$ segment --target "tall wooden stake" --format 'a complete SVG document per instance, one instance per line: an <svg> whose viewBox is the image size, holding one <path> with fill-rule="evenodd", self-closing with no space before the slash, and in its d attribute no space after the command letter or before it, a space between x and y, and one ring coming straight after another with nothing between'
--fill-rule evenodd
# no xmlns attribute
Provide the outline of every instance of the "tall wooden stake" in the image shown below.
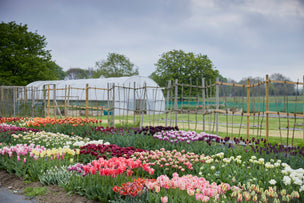
<svg viewBox="0 0 304 203"><path fill-rule="evenodd" d="M65 85L65 96L64 109L65 117L67 117L67 85Z"/></svg>
<svg viewBox="0 0 304 203"><path fill-rule="evenodd" d="M178 79L176 79L175 82L175 99L174 103L175 117L175 126L177 126L177 121L178 111L177 113L178 106L177 101L178 103Z"/></svg>
<svg viewBox="0 0 304 203"><path fill-rule="evenodd" d="M89 100L88 96L89 98L89 87L87 83L86 85L86 108L85 112L86 110L85 115L86 113L86 118L88 118L88 111L89 103L88 105L89 101L87 100Z"/></svg>
<svg viewBox="0 0 304 203"><path fill-rule="evenodd" d="M50 108L49 110L50 106L50 86L48 83L48 99L47 112L47 116L50 117Z"/></svg>
<svg viewBox="0 0 304 203"><path fill-rule="evenodd" d="M216 109L219 110L219 83L218 85L219 81L219 77L217 77L216 80ZM219 124L218 125L219 119L219 115L217 114L219 114L217 110L216 115L216 135L218 135L218 126Z"/></svg>
<svg viewBox="0 0 304 203"><path fill-rule="evenodd" d="M134 103L133 108L134 110L133 112L134 116L133 114L134 118L133 117L134 121L134 124L136 124L136 105L137 107L136 102L136 82L134 82L133 86L134 84L134 91L133 92L134 96L133 94L134 98Z"/></svg>
<svg viewBox="0 0 304 203"><path fill-rule="evenodd" d="M165 114L166 112L166 118L165 125L167 128L168 124L168 120L169 106L170 93L171 89L171 80L168 81L167 97L167 103L166 110Z"/></svg>
<svg viewBox="0 0 304 203"><path fill-rule="evenodd" d="M247 140L249 140L249 127L250 111L250 80L248 77L247 82Z"/></svg>
<svg viewBox="0 0 304 203"><path fill-rule="evenodd" d="M205 78L202 78L202 102L203 116L203 132L205 132Z"/></svg>
<svg viewBox="0 0 304 203"><path fill-rule="evenodd" d="M115 83L113 83L112 86L113 92L112 90L113 94L113 98L111 99L113 99L112 110L112 127L115 127Z"/></svg>
<svg viewBox="0 0 304 203"><path fill-rule="evenodd" d="M269 132L269 78L267 73L266 78L266 138L268 142Z"/></svg>

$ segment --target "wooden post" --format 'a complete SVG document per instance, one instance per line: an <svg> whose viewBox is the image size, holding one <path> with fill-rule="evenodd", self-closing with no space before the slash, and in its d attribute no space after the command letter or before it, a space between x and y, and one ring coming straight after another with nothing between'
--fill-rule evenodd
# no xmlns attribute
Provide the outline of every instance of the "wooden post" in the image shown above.
<svg viewBox="0 0 304 203"><path fill-rule="evenodd" d="M250 111L250 80L248 77L247 82L247 140L249 140L249 127ZM248 145L248 142L247 143Z"/></svg>
<svg viewBox="0 0 304 203"><path fill-rule="evenodd" d="M219 81L219 77L217 77L216 80L216 109L219 110L219 83L218 85ZM219 117L218 113L219 114L217 110L216 115L216 135L218 135L218 124L219 120L218 115Z"/></svg>
<svg viewBox="0 0 304 203"><path fill-rule="evenodd" d="M50 86L48 83L48 99L47 112L47 116L50 117L50 108L49 110L50 106Z"/></svg>
<svg viewBox="0 0 304 203"><path fill-rule="evenodd" d="M65 85L65 96L64 107L65 119L67 116L67 85Z"/></svg>
<svg viewBox="0 0 304 203"><path fill-rule="evenodd" d="M166 112L166 118L165 125L167 128L168 124L168 120L169 106L170 93L171 89L171 80L168 81L167 97L167 106L166 110L165 114Z"/></svg>
<svg viewBox="0 0 304 203"><path fill-rule="evenodd" d="M134 110L133 112L134 116L133 114L134 118L134 124L136 124L136 82L134 82L134 99L133 110Z"/></svg>
<svg viewBox="0 0 304 203"><path fill-rule="evenodd" d="M111 99L113 99L112 112L112 127L115 127L115 83L112 84L113 92L112 90L113 94L113 98Z"/></svg>
<svg viewBox="0 0 304 203"><path fill-rule="evenodd" d="M175 79L175 98L174 103L175 117L175 126L179 126L177 124L177 117L178 111L177 113L178 107L178 103L177 105L178 99L178 79Z"/></svg>
<svg viewBox="0 0 304 203"><path fill-rule="evenodd" d="M71 89L69 84L68 88L67 99L67 106L71 105L70 104L70 89ZM66 111L66 115L69 116L69 111L67 107Z"/></svg>
<svg viewBox="0 0 304 203"><path fill-rule="evenodd" d="M32 93L31 91L31 101L32 105L31 103L32 110L31 108L32 112L31 110L32 113L31 116L34 117L34 88L32 85L31 89Z"/></svg>
<svg viewBox="0 0 304 203"><path fill-rule="evenodd" d="M269 112L268 114L269 108L269 78L267 73L266 78L266 138L268 142L269 132Z"/></svg>
<svg viewBox="0 0 304 203"><path fill-rule="evenodd" d="M47 113L46 110L46 85L43 85L43 104L44 112L45 118Z"/></svg>
<svg viewBox="0 0 304 203"><path fill-rule="evenodd" d="M4 88L5 87L1 86L1 100L3 103L4 99Z"/></svg>
<svg viewBox="0 0 304 203"><path fill-rule="evenodd" d="M205 78L202 78L202 102L203 116L203 132L205 132Z"/></svg>
<svg viewBox="0 0 304 203"><path fill-rule="evenodd" d="M144 83L144 95L142 101L141 109L142 108L141 110L142 112L141 124L140 127L142 128L143 127L144 113L145 109L146 111L146 91L147 91L146 87L146 83Z"/></svg>
<svg viewBox="0 0 304 203"><path fill-rule="evenodd" d="M24 88L25 102L27 106L27 101L28 97L27 92L27 88L25 86Z"/></svg>
<svg viewBox="0 0 304 203"><path fill-rule="evenodd" d="M53 104L54 108L53 106L54 110L54 115L56 119L57 111L57 107L56 102L57 104L56 99L56 86L57 85L53 84L53 92L54 90L53 95Z"/></svg>
<svg viewBox="0 0 304 203"><path fill-rule="evenodd" d="M16 98L16 87L13 87L13 114L15 118L15 113L17 112L15 112Z"/></svg>
<svg viewBox="0 0 304 203"><path fill-rule="evenodd" d="M110 90L110 86L108 82L107 85L107 108L108 114L107 112L108 127L112 127L110 125L110 114L109 116L110 112L110 94L109 96Z"/></svg>
<svg viewBox="0 0 304 203"><path fill-rule="evenodd" d="M86 85L86 104L85 102L86 107L85 114L86 114L86 118L88 118L88 114L89 100L89 87L87 83Z"/></svg>
<svg viewBox="0 0 304 203"><path fill-rule="evenodd" d="M0 87L0 91L1 89L0 94L0 103L1 101L0 105L1 109L0 107L0 114L3 115L4 115L4 112L2 110L4 109L1 107L4 107L4 101L3 88L5 87L1 86Z"/></svg>

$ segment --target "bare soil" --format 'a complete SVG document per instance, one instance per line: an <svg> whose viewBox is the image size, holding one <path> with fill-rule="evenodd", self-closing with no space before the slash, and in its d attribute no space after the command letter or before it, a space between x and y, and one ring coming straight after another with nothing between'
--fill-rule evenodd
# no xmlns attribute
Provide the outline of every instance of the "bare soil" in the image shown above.
<svg viewBox="0 0 304 203"><path fill-rule="evenodd" d="M38 203L96 203L96 201L89 200L85 197L75 194L69 195L71 194L67 194L65 190L57 185L53 185L49 186L45 186L47 187L47 194L45 195L36 196L35 198ZM27 187L43 187L43 185L39 182L34 182L26 183L25 181L14 174L10 174L4 170L0 170L0 188L5 187L9 190L16 194L24 195L24 189Z"/></svg>

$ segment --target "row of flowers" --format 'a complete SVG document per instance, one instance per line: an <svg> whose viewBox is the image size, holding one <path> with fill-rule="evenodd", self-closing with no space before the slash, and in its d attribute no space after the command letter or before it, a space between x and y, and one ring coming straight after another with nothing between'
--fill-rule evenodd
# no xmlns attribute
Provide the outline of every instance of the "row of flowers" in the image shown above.
<svg viewBox="0 0 304 203"><path fill-rule="evenodd" d="M12 146L5 143L0 143L0 167L31 180L39 180L45 184L59 184L67 190L85 195L89 198L103 201L116 200L120 202L144 201L149 202L192 202L196 201L207 202L260 201L265 202L296 201L303 202L304 188L304 172L303 167L293 167L283 161L271 157L264 153L252 156L253 152L247 153L242 149L229 149L224 147L218 148L225 152L210 154L198 154L184 150L168 150L164 148L153 150L138 149L134 147L121 147L113 143L106 142L107 136L102 137L102 140L92 140L74 135L70 136L59 133L37 132L27 132L12 135L13 141L23 143ZM171 131L170 136L190 137L196 141L196 132ZM116 129L104 128L112 137L111 133L121 131ZM143 136L138 142L145 146L146 140ZM160 135L169 136L167 131L158 131ZM82 156L90 156L89 160L81 159ZM128 136L123 138L127 142ZM208 141L214 138L208 137ZM263 143L253 143L258 145Z"/></svg>
<svg viewBox="0 0 304 203"><path fill-rule="evenodd" d="M181 131L177 131L172 130L168 131L164 131L158 132L152 136L160 140L168 141L172 143L174 142L177 143L185 141L186 142L189 144L189 143L195 141L212 140L221 140L220 136L212 135L203 132L199 133L199 134L193 131L188 131L188 132L180 130Z"/></svg>
<svg viewBox="0 0 304 203"><path fill-rule="evenodd" d="M14 125L9 125L5 123L0 123L0 133L5 132L15 133L19 131L24 132L32 131L34 132L38 132L41 130L37 129L29 128L22 127L18 127Z"/></svg>
<svg viewBox="0 0 304 203"><path fill-rule="evenodd" d="M80 156L81 160L85 159L85 155L89 155L89 159L88 160L101 158L108 159L112 157L123 157L128 158L135 153L139 152L143 152L147 151L147 150L135 148L133 147L122 147L108 143L100 144L96 144L91 142L89 142L93 144L88 144L80 147ZM83 161L86 162L88 161Z"/></svg>
<svg viewBox="0 0 304 203"><path fill-rule="evenodd" d="M32 126L36 126L38 127L43 126L47 124L53 124L51 125L58 124L71 124L74 126L83 126L84 124L95 123L101 123L102 121L94 118L90 118L72 117L68 117L61 119L56 119L55 117L51 118L47 117L45 118L38 117L30 119L29 119L25 121L25 123L28 127Z"/></svg>

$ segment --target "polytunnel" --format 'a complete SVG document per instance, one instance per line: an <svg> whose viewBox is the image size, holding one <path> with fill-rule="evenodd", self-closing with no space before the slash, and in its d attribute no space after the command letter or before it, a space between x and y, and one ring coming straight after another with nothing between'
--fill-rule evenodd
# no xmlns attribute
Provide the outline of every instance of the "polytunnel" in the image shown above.
<svg viewBox="0 0 304 203"><path fill-rule="evenodd" d="M91 106L97 106L112 109L116 115L121 115L127 113L134 113L139 112L147 114L156 113L154 114L164 113L165 109L165 100L162 89L157 83L148 77L140 76L134 76L130 77L118 77L89 79L68 80L46 81L36 81L27 85L26 88L33 91L27 91L26 96L28 100L42 101L46 102L51 101L61 104L65 101L79 105L84 105L87 98ZM25 94L23 94L18 96L24 99ZM86 87L88 87L88 91L86 93Z"/></svg>

